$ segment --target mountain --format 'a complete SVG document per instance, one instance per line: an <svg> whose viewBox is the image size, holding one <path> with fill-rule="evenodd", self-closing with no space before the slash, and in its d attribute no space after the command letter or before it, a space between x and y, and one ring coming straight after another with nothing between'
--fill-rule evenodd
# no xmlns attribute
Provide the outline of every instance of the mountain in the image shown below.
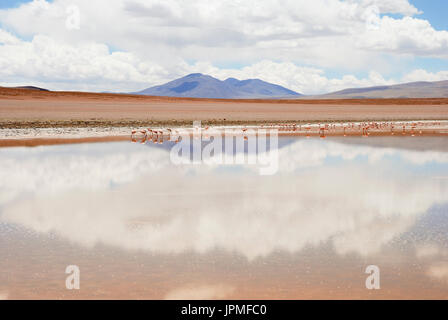
<svg viewBox="0 0 448 320"><path fill-rule="evenodd" d="M14 89L25 89L39 91L50 91L50 90L38 87L32 86L20 86L16 87L10 87L9 88ZM4 87L7 88L9 87Z"/></svg>
<svg viewBox="0 0 448 320"><path fill-rule="evenodd" d="M182 97L205 98L232 99L270 98L285 97L298 97L300 94L284 87L263 81L258 79L238 80L234 78L229 78L224 81L219 80L213 77L199 73L194 73L167 83L162 85L151 87L138 92L134 92L134 94L159 96Z"/></svg>
<svg viewBox="0 0 448 320"><path fill-rule="evenodd" d="M20 86L15 88L22 89L34 90L39 91L49 91L48 89L40 88L41 87L29 86Z"/></svg>
<svg viewBox="0 0 448 320"><path fill-rule="evenodd" d="M320 99L362 99L385 98L448 98L448 80L443 81L431 82L415 82L395 85L370 87L364 88L351 88L326 94L314 96L308 96L303 98Z"/></svg>

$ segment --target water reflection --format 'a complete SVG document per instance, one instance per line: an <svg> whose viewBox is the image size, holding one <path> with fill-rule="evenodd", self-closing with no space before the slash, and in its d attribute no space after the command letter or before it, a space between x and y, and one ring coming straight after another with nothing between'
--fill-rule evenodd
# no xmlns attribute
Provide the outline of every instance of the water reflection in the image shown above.
<svg viewBox="0 0 448 320"><path fill-rule="evenodd" d="M390 140L369 138L369 142L354 140L322 140L281 138L279 173L273 176L259 176L253 166L188 165L176 166L170 162L168 147L116 143L0 150L0 232L5 235L14 225L22 231L13 232L15 239L30 231L40 236L51 235L85 250L96 251L101 246L134 254L148 254L182 261L181 265L189 261L201 269L211 262L198 257L213 257L213 261L220 260L215 255L225 255L221 265L243 264L244 268L232 270L237 274L246 272L257 273L260 261L271 263L278 261L278 272L293 262L297 269L304 268L305 260L293 260L312 249L316 260L345 269L350 260L355 265L370 259L388 263L393 268L411 258L411 264L426 264L418 274L438 282L442 296L447 294L448 267L446 263L448 243L446 233L434 231L433 216L446 223L448 187L448 153L443 146L422 150L429 138L414 140L399 139L398 145L391 146ZM214 283L187 284L195 277L186 277L178 285L165 291L159 298L199 297L222 298L242 294L234 285L214 277ZM258 285L258 294L241 297L261 297L268 291L272 297L283 297L280 293L271 292L273 284L265 279L265 284ZM316 280L305 275L303 269L300 274L316 291ZM321 282L332 276L329 270L320 274ZM284 279L275 285L280 286L289 271L275 276ZM355 276L343 276L350 278L364 277L361 272ZM413 275L408 281L418 283ZM9 237L4 240L14 246Z"/></svg>

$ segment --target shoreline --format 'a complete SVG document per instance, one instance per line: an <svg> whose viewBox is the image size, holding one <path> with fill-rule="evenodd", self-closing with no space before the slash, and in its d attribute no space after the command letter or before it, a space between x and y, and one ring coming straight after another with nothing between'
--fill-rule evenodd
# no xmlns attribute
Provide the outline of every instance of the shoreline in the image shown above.
<svg viewBox="0 0 448 320"><path fill-rule="evenodd" d="M158 127L166 127L187 128L192 126L193 121L197 120L201 121L202 125L213 126L257 126L295 124L299 125L328 123L333 124L360 122L420 122L443 121L448 121L448 114L446 117L430 118L406 118L402 117L392 118L370 118L366 117L362 119L330 119L320 118L300 120L289 119L281 120L225 120L209 119L203 120L199 119L171 120L135 120L131 119L109 120L19 120L21 121L0 119L0 130L5 129L42 129L71 128L100 129L109 128L135 128Z"/></svg>
<svg viewBox="0 0 448 320"><path fill-rule="evenodd" d="M402 121L386 122L382 121L370 122L328 122L314 123L290 122L262 124L212 126L202 123L202 135L209 136L216 134L224 134L225 129L233 129L234 134L247 136L251 130L266 129L264 130L276 129L279 136L302 137L372 137L376 136L389 137L406 137L448 137L448 120L426 120L424 121ZM192 134L193 130L191 122L189 126L164 126L150 127L159 132L156 137L148 131L148 126L98 127L49 127L37 128L33 127L15 128L0 128L0 148L9 147L32 147L46 145L109 142L124 141L146 143L154 140L171 141L171 136L183 132L187 134Z"/></svg>

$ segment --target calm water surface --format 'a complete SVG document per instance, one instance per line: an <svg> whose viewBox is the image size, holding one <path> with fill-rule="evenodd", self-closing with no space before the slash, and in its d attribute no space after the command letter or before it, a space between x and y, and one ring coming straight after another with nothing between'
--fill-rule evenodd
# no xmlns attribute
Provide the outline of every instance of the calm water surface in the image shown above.
<svg viewBox="0 0 448 320"><path fill-rule="evenodd" d="M307 139L281 137L279 144L279 171L272 176L259 176L257 167L248 165L233 166L175 165L169 160L170 145L142 145L125 142L0 149L0 299L68 298L115 298L174 299L178 298L233 299L306 299L448 298L448 144L446 138L400 137ZM76 264L81 269L81 290L66 290L65 267ZM367 290L365 269L368 265L377 265L380 269L381 290Z"/></svg>

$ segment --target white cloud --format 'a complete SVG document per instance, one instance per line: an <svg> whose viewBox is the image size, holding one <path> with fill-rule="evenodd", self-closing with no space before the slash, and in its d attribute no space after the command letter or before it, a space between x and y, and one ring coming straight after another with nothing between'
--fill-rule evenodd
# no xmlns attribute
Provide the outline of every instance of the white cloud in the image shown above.
<svg viewBox="0 0 448 320"><path fill-rule="evenodd" d="M365 33L359 35L357 41L357 46L369 50L375 50L381 52L388 52L400 54L412 54L418 56L431 56L435 57L448 58L448 31L438 31L433 28L428 21L409 17L405 17L401 19L394 19L385 15L381 20L377 30L369 30Z"/></svg>
<svg viewBox="0 0 448 320"><path fill-rule="evenodd" d="M74 45L59 43L47 36L37 35L30 42L22 41L3 31L0 35L0 42L5 43L0 48L0 74L4 82L15 82L38 81L42 83L60 83L59 88L71 83L72 89L87 84L91 85L100 80L115 88L130 89L136 86L156 79L164 74L164 70L155 63L140 61L134 54L125 52L110 52L106 45L94 43L89 43ZM108 87L103 85L103 90Z"/></svg>
<svg viewBox="0 0 448 320"><path fill-rule="evenodd" d="M362 3L364 7L375 5L379 8L381 13L396 13L410 16L422 13L416 7L410 4L408 0L392 0L394 1L386 0L363 0Z"/></svg>
<svg viewBox="0 0 448 320"><path fill-rule="evenodd" d="M368 77L362 79L352 75L345 75L340 78L327 78L323 69L307 67L302 67L290 62L275 62L268 60L264 60L239 69L219 68L208 62L200 62L193 64L182 62L172 66L163 67L155 62L142 60L134 54L127 52L110 52L106 45L91 43L73 45L57 42L49 37L40 35L36 36L30 41L23 41L6 32L0 32L0 64L1 85L35 85L54 90L84 90L130 92L166 82L189 73L200 72L211 75L223 80L229 77L233 77L241 79L258 78L287 87L298 92L308 94L315 94L339 90L349 87L358 87L398 83L393 79L385 79L379 72L371 71ZM417 70L405 77L408 81L429 80L448 78L448 72L440 72L434 75L422 70Z"/></svg>
<svg viewBox="0 0 448 320"><path fill-rule="evenodd" d="M407 82L422 81L439 81L448 80L448 70L446 71L441 71L433 73L422 69L418 69L411 72L403 77L403 81Z"/></svg>
<svg viewBox="0 0 448 320"><path fill-rule="evenodd" d="M280 5L275 0L253 1L202 1L188 2L177 0L164 1L122 0L113 1L57 0L51 3L42 0L38 0L14 9L0 11L0 21L18 33L28 35L45 34L57 39L71 42L90 41L110 44L128 51L151 49L146 52L138 52L142 55L161 58L162 52L170 57L179 55L183 58L201 60L210 53L218 53L228 59L228 54L238 48L243 54L270 59L286 54L290 59L308 58L305 51L325 47L331 51L321 53L330 56L340 49L347 51L355 49L353 41L365 35L365 12L372 6L378 6L380 13L397 13L409 15L417 14L418 10L406 0L385 1L381 0L346 1L334 0L318 0L311 2L303 0L285 1ZM433 30L426 21L411 18L395 19L383 17L388 29L379 31L380 36L395 34L399 40L404 27L408 26L410 34L424 26L425 29L431 28L433 34L438 35L438 40L442 41L447 38L444 33ZM75 3L80 8L81 18L81 27L78 32L64 28L67 17L66 8ZM266 56L258 49L262 47L266 48ZM174 56L171 49L176 49Z"/></svg>
<svg viewBox="0 0 448 320"><path fill-rule="evenodd" d="M16 37L10 33L4 30L0 29L0 45L13 45L20 44L21 41Z"/></svg>
<svg viewBox="0 0 448 320"><path fill-rule="evenodd" d="M324 70L316 68L305 67L301 67L289 62L280 63L267 60L263 60L255 64L238 69L220 69L208 63L200 63L184 68L187 70L196 70L200 72L212 75L222 80L231 77L240 79L253 78L260 78L266 81L281 85L301 93L310 94L314 94L344 89L348 87L358 87L379 85L392 84L397 82L389 79L384 79L382 75L374 71L370 72L367 78L360 79L352 75L345 75L340 78L335 78L331 79L326 77Z"/></svg>
<svg viewBox="0 0 448 320"><path fill-rule="evenodd" d="M0 10L0 21L6 29L32 40L24 41L0 28L0 76L5 84L36 84L53 89L63 89L105 91L132 91L168 81L191 72L205 72L222 78L229 75L241 78L259 77L307 94L327 92L344 88L395 83L400 79L385 79L381 74L397 68L399 58L405 56L430 56L448 58L448 31L436 31L427 21L415 17L420 11L406 0L317 0L312 2L303 0L285 1L280 5L275 0L251 1L202 1L189 2L177 0L160 1L126 0L107 1L103 0L56 0L52 2L36 0L18 8ZM74 4L80 8L80 30L65 28L68 15L67 8ZM403 18L379 17L378 28L371 29L367 25L367 16L371 15L373 5L381 13L403 14ZM332 79L325 76L324 70L329 67L346 70L346 75ZM231 65L235 63L246 65L243 69L217 68L222 64ZM370 75L362 79L351 75L356 70ZM304 65L318 66L312 68Z"/></svg>

